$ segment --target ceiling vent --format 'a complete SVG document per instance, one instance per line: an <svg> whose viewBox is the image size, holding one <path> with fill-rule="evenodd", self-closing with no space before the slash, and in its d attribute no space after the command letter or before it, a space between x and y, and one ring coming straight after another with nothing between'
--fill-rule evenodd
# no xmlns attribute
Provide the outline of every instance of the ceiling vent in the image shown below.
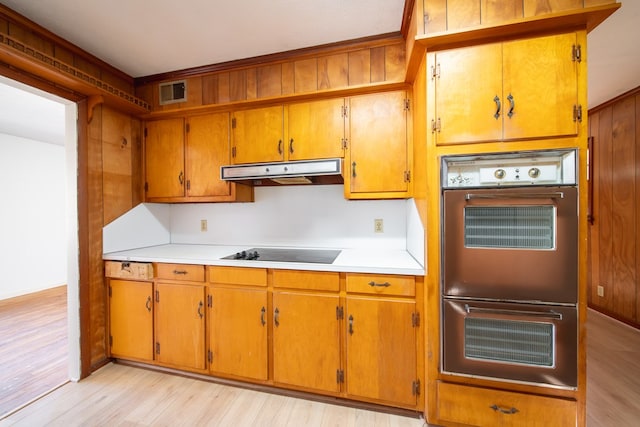
<svg viewBox="0 0 640 427"><path fill-rule="evenodd" d="M159 84L159 104L162 105L180 102L185 102L187 99L186 84L186 80L177 81L164 83Z"/></svg>

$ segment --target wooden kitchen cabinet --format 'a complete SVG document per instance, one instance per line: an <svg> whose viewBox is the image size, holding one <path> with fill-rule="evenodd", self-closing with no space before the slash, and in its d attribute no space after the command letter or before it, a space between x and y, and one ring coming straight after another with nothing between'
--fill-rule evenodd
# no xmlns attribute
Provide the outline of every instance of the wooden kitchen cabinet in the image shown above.
<svg viewBox="0 0 640 427"><path fill-rule="evenodd" d="M409 101L405 90L349 97L349 140L344 169L345 186L344 187L346 199L369 198L407 198L410 193L410 151L408 145L408 127Z"/></svg>
<svg viewBox="0 0 640 427"><path fill-rule="evenodd" d="M287 106L288 120L288 134L286 150L288 160L300 160L334 158L340 158L344 157L345 135L345 102L343 98L322 100L291 104Z"/></svg>
<svg viewBox="0 0 640 427"><path fill-rule="evenodd" d="M267 162L282 161L285 157L284 114L284 109L282 105L235 111L232 115L232 163L237 164Z"/></svg>
<svg viewBox="0 0 640 427"><path fill-rule="evenodd" d="M249 187L220 180L220 166L230 163L230 122L229 113L224 112L174 119L160 120L147 123L145 131L145 167L146 175L145 190L146 200L154 202L249 201L253 200L253 192Z"/></svg>
<svg viewBox="0 0 640 427"><path fill-rule="evenodd" d="M338 294L339 278L337 273L331 273L285 270L274 270L274 279L273 304L273 379L274 383L288 387L300 388L305 390L334 394L340 392L342 375L340 340L340 300ZM310 291L300 290L306 286L314 290Z"/></svg>
<svg viewBox="0 0 640 427"><path fill-rule="evenodd" d="M268 380L268 321L267 274L265 269L222 267L209 267L210 282L208 300L209 316L208 320L210 349L208 353L209 367L212 374L238 377L246 379L264 381Z"/></svg>
<svg viewBox="0 0 640 427"><path fill-rule="evenodd" d="M489 44L428 53L428 101L429 121L436 144L441 145L574 136L578 134L580 107L578 103L578 70L579 52L576 32Z"/></svg>
<svg viewBox="0 0 640 427"><path fill-rule="evenodd" d="M110 352L112 357L149 361L153 361L153 283L142 281L109 279L109 338Z"/></svg>
<svg viewBox="0 0 640 427"><path fill-rule="evenodd" d="M203 284L157 282L155 289L155 357L157 362L175 367L196 370L205 370L205 288Z"/></svg>
<svg viewBox="0 0 640 427"><path fill-rule="evenodd" d="M415 279L410 276L383 276L359 274L347 274L347 291L345 317L346 325L346 392L349 397L362 398L396 406L415 407L421 387L417 371L417 336L420 323L415 301Z"/></svg>

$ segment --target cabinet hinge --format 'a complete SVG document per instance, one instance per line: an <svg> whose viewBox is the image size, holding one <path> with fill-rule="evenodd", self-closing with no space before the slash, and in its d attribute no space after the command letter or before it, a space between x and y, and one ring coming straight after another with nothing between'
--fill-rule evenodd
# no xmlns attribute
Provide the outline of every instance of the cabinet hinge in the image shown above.
<svg viewBox="0 0 640 427"><path fill-rule="evenodd" d="M572 61L577 62L581 62L581 45L573 45L572 48Z"/></svg>
<svg viewBox="0 0 640 427"><path fill-rule="evenodd" d="M232 158L235 158L236 156L236 147L234 147L236 146L232 147L231 154L232 154Z"/></svg>
<svg viewBox="0 0 640 427"><path fill-rule="evenodd" d="M188 133L190 132L190 125L191 124L187 123L185 125L185 132Z"/></svg>
<svg viewBox="0 0 640 427"><path fill-rule="evenodd" d="M337 375L336 379L338 384L343 383L344 383L344 371L339 369L337 371Z"/></svg>
<svg viewBox="0 0 640 427"><path fill-rule="evenodd" d="M411 172L409 171L405 171L404 174L404 181L408 183L411 182Z"/></svg>
<svg viewBox="0 0 640 427"><path fill-rule="evenodd" d="M209 363L212 363L213 359L213 354L211 350L208 350L208 353L207 358Z"/></svg>
<svg viewBox="0 0 640 427"><path fill-rule="evenodd" d="M112 288L109 284L108 289L108 296L111 297L112 297Z"/></svg>
<svg viewBox="0 0 640 427"><path fill-rule="evenodd" d="M342 306L337 306L336 309L336 316L337 320L340 320L344 318L344 310Z"/></svg>
<svg viewBox="0 0 640 427"><path fill-rule="evenodd" d="M211 295L207 295L207 306L210 308L212 308L213 302L213 296Z"/></svg>
<svg viewBox="0 0 640 427"><path fill-rule="evenodd" d="M189 190L190 190L190 180L187 180L186 183L186 189Z"/></svg>
<svg viewBox="0 0 640 427"><path fill-rule="evenodd" d="M144 137L147 138L148 134L148 130L145 126L144 131Z"/></svg>
<svg viewBox="0 0 640 427"><path fill-rule="evenodd" d="M157 289L155 292L155 302L159 303L159 292Z"/></svg>
<svg viewBox="0 0 640 427"><path fill-rule="evenodd" d="M158 342L156 342L155 349L156 354L160 354L160 343Z"/></svg>
<svg viewBox="0 0 640 427"><path fill-rule="evenodd" d="M404 100L404 107L405 111L410 111L410 98L409 100L408 98Z"/></svg>
<svg viewBox="0 0 640 427"><path fill-rule="evenodd" d="M419 396L421 393L421 384L419 379L412 383L412 394L416 396Z"/></svg>
<svg viewBox="0 0 640 427"><path fill-rule="evenodd" d="M348 146L348 142L347 138L342 138L341 142L342 144L342 149L345 150L346 150Z"/></svg>
<svg viewBox="0 0 640 427"><path fill-rule="evenodd" d="M341 117L346 118L348 117L348 106L343 105L341 108Z"/></svg>
<svg viewBox="0 0 640 427"><path fill-rule="evenodd" d="M420 314L419 312L416 312L412 313L412 326L415 327L419 327L420 325Z"/></svg>
<svg viewBox="0 0 640 427"><path fill-rule="evenodd" d="M232 117L231 124L232 129L235 129L236 127L236 118L234 117L233 119Z"/></svg>
<svg viewBox="0 0 640 427"><path fill-rule="evenodd" d="M436 120L432 119L431 123L431 127L432 133L439 132L441 131L441 119L439 118Z"/></svg>
<svg viewBox="0 0 640 427"><path fill-rule="evenodd" d="M440 68L440 64L439 63L434 66L431 67L431 79L434 80L437 78L440 78L440 72L441 72Z"/></svg>
<svg viewBox="0 0 640 427"><path fill-rule="evenodd" d="M147 192L148 192L148 188L149 188L148 182L145 182L144 187L144 191Z"/></svg>
<svg viewBox="0 0 640 427"><path fill-rule="evenodd" d="M109 339L109 346L112 347L113 345L113 338L110 334Z"/></svg>
<svg viewBox="0 0 640 427"><path fill-rule="evenodd" d="M576 122L582 122L582 109L581 105L574 105L573 110L573 121Z"/></svg>

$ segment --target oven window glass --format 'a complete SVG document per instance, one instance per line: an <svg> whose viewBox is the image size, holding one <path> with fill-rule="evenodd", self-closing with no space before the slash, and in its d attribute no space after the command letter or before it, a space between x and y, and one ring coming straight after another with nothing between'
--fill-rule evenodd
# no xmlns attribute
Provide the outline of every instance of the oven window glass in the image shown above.
<svg viewBox="0 0 640 427"><path fill-rule="evenodd" d="M470 317L465 319L464 330L464 350L466 358L528 365L554 367L554 327L552 323L518 321Z"/></svg>
<svg viewBox="0 0 640 427"><path fill-rule="evenodd" d="M464 235L465 247L474 248L514 248L547 250L554 249L555 237L555 206L466 206L464 214Z"/></svg>

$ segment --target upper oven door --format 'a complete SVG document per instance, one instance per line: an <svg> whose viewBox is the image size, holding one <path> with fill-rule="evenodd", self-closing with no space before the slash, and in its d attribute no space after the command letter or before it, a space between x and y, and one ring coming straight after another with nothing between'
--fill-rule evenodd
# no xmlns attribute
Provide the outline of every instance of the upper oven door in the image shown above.
<svg viewBox="0 0 640 427"><path fill-rule="evenodd" d="M501 300L577 303L577 248L578 240L577 189L573 187L517 187L519 188L461 189L444 191L443 244L444 248L443 271L443 291L445 296Z"/></svg>

